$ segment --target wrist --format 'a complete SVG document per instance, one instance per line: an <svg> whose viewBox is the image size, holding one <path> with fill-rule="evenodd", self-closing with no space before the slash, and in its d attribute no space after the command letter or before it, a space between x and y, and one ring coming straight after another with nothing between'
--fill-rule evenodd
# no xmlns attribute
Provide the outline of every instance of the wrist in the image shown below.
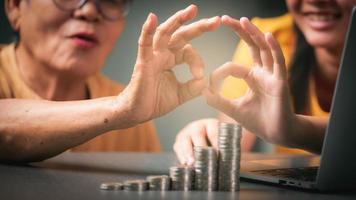
<svg viewBox="0 0 356 200"><path fill-rule="evenodd" d="M293 113L290 118L288 125L288 127L284 135L285 135L284 142L285 145L292 148L297 148L298 146L298 142L300 135L300 126L301 126L300 122L299 115Z"/></svg>
<svg viewBox="0 0 356 200"><path fill-rule="evenodd" d="M151 118L146 114L145 109L140 107L140 102L137 102L135 96L135 88L134 88L129 84L119 95L115 97L112 103L112 114L114 119L115 125L114 124L115 129L128 128L147 121Z"/></svg>
<svg viewBox="0 0 356 200"><path fill-rule="evenodd" d="M274 144L285 146L290 148L295 147L295 143L296 137L298 130L298 117L295 113L291 113L283 116L283 119L281 123L278 123L279 125L276 124L274 128L271 129L271 132L266 132L266 140Z"/></svg>

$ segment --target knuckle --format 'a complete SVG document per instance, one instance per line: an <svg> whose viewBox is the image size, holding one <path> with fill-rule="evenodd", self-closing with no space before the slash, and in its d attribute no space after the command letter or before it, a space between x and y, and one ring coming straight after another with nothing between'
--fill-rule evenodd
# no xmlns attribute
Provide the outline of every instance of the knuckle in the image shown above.
<svg viewBox="0 0 356 200"><path fill-rule="evenodd" d="M162 25L161 25L157 27L156 32L158 35L162 35L166 33L166 28Z"/></svg>

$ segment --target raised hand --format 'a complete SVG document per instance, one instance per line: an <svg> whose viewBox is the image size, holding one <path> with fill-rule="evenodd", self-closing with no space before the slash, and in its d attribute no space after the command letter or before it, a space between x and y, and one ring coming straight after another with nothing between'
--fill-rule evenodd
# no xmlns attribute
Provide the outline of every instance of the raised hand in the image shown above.
<svg viewBox="0 0 356 200"><path fill-rule="evenodd" d="M154 14L150 14L143 26L139 42L138 54L131 80L124 92L118 96L118 100L126 102L129 108L128 112L131 112L134 121L142 122L165 114L185 102L201 94L202 90L206 87L206 83L203 72L204 64L202 60L195 50L188 42L192 39L200 35L205 32L214 30L219 26L221 21L219 17L215 17L208 19L204 19L194 23L184 26L182 25L195 17L197 13L197 7L192 5L178 12L156 28L157 24L157 18ZM185 83L180 83L172 70L175 66L182 63L188 63L193 78Z"/></svg>
<svg viewBox="0 0 356 200"><path fill-rule="evenodd" d="M289 138L286 134L290 128L294 117L290 103L286 68L283 54L278 43L274 38L271 33L263 33L246 18L241 18L240 21L223 15L222 20L223 24L231 28L238 34L240 38L246 42L250 49L254 64L251 68L229 62L220 67L213 72L210 78L210 85L208 89L204 90L204 95L207 99L208 103L234 119L248 130L271 142L288 145L286 138ZM249 87L248 91L245 95L238 99L228 100L220 96L218 92L219 88L219 82L229 75L245 80Z"/></svg>

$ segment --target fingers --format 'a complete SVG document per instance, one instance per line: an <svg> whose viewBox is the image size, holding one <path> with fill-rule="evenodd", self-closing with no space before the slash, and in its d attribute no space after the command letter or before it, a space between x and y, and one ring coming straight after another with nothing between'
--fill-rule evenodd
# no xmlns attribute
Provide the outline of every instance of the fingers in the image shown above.
<svg viewBox="0 0 356 200"><path fill-rule="evenodd" d="M189 44L187 44L181 50L176 53L176 64L187 63L189 67L190 71L195 79L200 79L204 77L204 64L203 60L195 49Z"/></svg>
<svg viewBox="0 0 356 200"><path fill-rule="evenodd" d="M189 5L186 9L182 10L179 11L172 16L159 26L155 35L154 34L153 43L153 47L155 50L167 48L172 35L175 31L185 23L195 17L197 13L197 6L193 5Z"/></svg>
<svg viewBox="0 0 356 200"><path fill-rule="evenodd" d="M147 18L142 28L141 34L139 38L139 45L138 54L138 58L142 60L146 60L152 56L152 50L153 38L156 26L157 26L157 18L155 14L150 13Z"/></svg>
<svg viewBox="0 0 356 200"><path fill-rule="evenodd" d="M246 42L250 49L252 55L253 61L255 66L262 66L271 73L273 70L273 59L272 54L268 45L265 39L265 35L254 25L246 18L244 17L239 20L236 20L226 15L222 17L222 23L232 28L239 36L242 39Z"/></svg>
<svg viewBox="0 0 356 200"><path fill-rule="evenodd" d="M175 143L173 147L181 164L192 165L194 162L194 146L208 146L206 127L206 125L205 120L198 120L200 121L195 121L191 123L181 130L177 135Z"/></svg>
<svg viewBox="0 0 356 200"><path fill-rule="evenodd" d="M206 100L209 105L219 110L229 116L235 119L235 114L236 114L235 110L238 110L237 105L236 105L231 101L222 97L217 93L213 92L212 91L208 89L204 89L202 93Z"/></svg>
<svg viewBox="0 0 356 200"><path fill-rule="evenodd" d="M180 164L185 165L191 165L195 162L194 161L193 144L191 139L187 134L183 133L179 133L176 138L176 141L174 145L173 144L173 148L177 156L180 163ZM185 131L183 128L182 132Z"/></svg>
<svg viewBox="0 0 356 200"><path fill-rule="evenodd" d="M271 52L269 47L265 39L265 35L254 25L246 18L244 17L240 19L241 24L245 31L247 31L250 35L251 38L259 49L263 66L272 73L273 69L272 67L273 65L273 60Z"/></svg>
<svg viewBox="0 0 356 200"><path fill-rule="evenodd" d="M182 104L187 101L192 99L200 95L201 95L202 91L206 88L207 82L205 78L201 78L203 79L193 79L183 84L180 84L178 90L179 100L180 104Z"/></svg>
<svg viewBox="0 0 356 200"><path fill-rule="evenodd" d="M253 85L253 81L249 77L250 69L233 63L231 62L227 62L212 73L210 77L210 84L208 89L206 89L202 92L206 99L208 104L223 112L227 115L235 119L236 120L240 120L239 112L240 102L238 99L233 101L223 98L219 93L219 88L220 82L228 76L232 75L233 77L244 79L251 88Z"/></svg>
<svg viewBox="0 0 356 200"><path fill-rule="evenodd" d="M237 78L240 78L246 80L248 75L250 71L251 70L247 68L230 62L225 63L225 64L218 68L211 74L210 79L210 87L209 87L212 92L218 93L220 84L220 82L226 78L226 77L231 75Z"/></svg>
<svg viewBox="0 0 356 200"><path fill-rule="evenodd" d="M216 29L220 26L221 22L220 17L217 16L212 18L207 19L203 19L188 25L184 26L180 28L173 34L169 44L170 49L177 49L181 48L186 45L189 41L201 35L206 32L212 31Z"/></svg>
<svg viewBox="0 0 356 200"><path fill-rule="evenodd" d="M284 79L286 79L287 75L287 73L284 56L280 46L271 33L267 33L266 36L266 41L267 41L269 46L271 49L272 54L274 62L273 67L273 71L276 76L276 77Z"/></svg>
<svg viewBox="0 0 356 200"><path fill-rule="evenodd" d="M178 92L180 103L183 103L195 97L200 95L202 91L206 86L207 85L206 80L204 77L204 63L202 59L193 47L189 44L188 43L181 51L177 53L176 58L176 64L179 64L184 62L188 64L191 72L194 78L185 83L179 85Z"/></svg>
<svg viewBox="0 0 356 200"><path fill-rule="evenodd" d="M254 66L262 66L262 60L260 54L259 48L258 47L247 32L244 30L239 21L230 17L226 15L225 14L222 18L222 20L223 24L233 29L240 38L246 42L246 43L249 47L252 57Z"/></svg>
<svg viewBox="0 0 356 200"><path fill-rule="evenodd" d="M218 139L219 125L219 121L216 119L211 119L207 121L206 125L205 129L206 128L207 137L210 144L213 148L217 150L218 148Z"/></svg>

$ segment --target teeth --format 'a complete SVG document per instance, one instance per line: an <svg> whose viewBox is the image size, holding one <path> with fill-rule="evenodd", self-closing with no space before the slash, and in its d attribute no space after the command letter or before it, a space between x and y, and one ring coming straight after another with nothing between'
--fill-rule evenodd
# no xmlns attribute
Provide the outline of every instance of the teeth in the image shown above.
<svg viewBox="0 0 356 200"><path fill-rule="evenodd" d="M308 18L315 21L330 21L336 19L336 16L331 14L322 14L324 15L318 14L310 14L309 13Z"/></svg>

